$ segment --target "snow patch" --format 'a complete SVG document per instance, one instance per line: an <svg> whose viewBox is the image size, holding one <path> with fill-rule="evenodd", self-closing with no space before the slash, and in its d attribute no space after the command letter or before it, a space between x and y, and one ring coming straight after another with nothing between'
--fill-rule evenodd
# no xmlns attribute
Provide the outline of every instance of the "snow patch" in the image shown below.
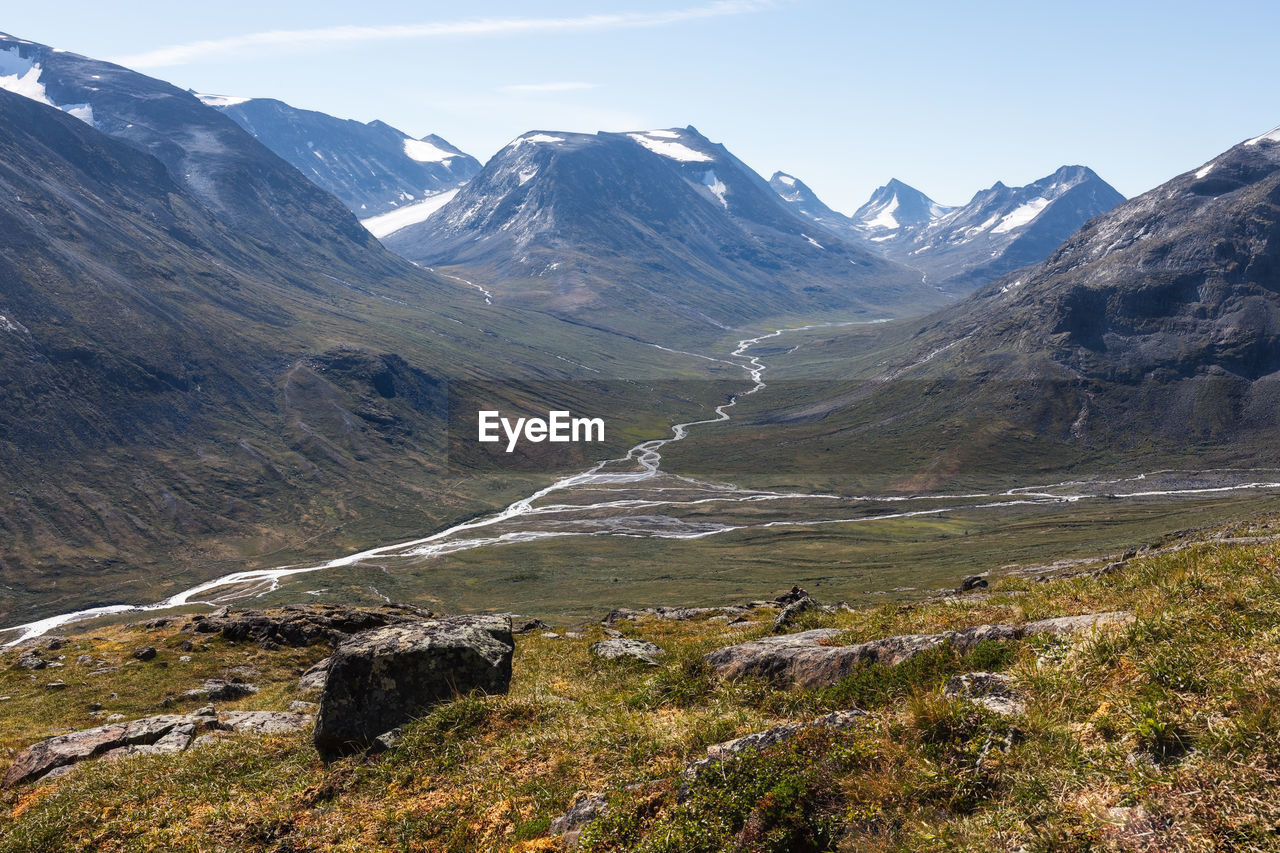
<svg viewBox="0 0 1280 853"><path fill-rule="evenodd" d="M678 142L670 142L652 138L651 135L660 132L632 133L627 135L655 154L674 160L682 162L711 162L713 158Z"/></svg>
<svg viewBox="0 0 1280 853"><path fill-rule="evenodd" d="M383 214L361 220L361 224L376 237L381 238L407 227L424 221L441 208L458 193L456 188L429 197L417 203Z"/></svg>
<svg viewBox="0 0 1280 853"><path fill-rule="evenodd" d="M3 315L0 315L0 331L19 333L25 333L29 334L29 331L21 324L14 320L12 320Z"/></svg>
<svg viewBox="0 0 1280 853"><path fill-rule="evenodd" d="M810 236L806 234L802 233L801 236L811 244L816 247L820 249L824 249L824 247Z"/></svg>
<svg viewBox="0 0 1280 853"><path fill-rule="evenodd" d="M702 179L702 184L707 187L712 194L716 197L725 209L728 209L728 203L726 197L727 187L722 181L718 179L713 170L707 170Z"/></svg>
<svg viewBox="0 0 1280 853"><path fill-rule="evenodd" d="M1266 133L1248 140L1243 144L1247 146L1254 146L1263 141L1280 142L1280 127L1277 127Z"/></svg>
<svg viewBox="0 0 1280 853"><path fill-rule="evenodd" d="M49 98L44 86L40 81L43 69L41 65L30 58L23 58L17 49L2 49L0 53L0 87L27 98L59 109L92 126L94 121L91 107L86 103L67 105L58 105Z"/></svg>
<svg viewBox="0 0 1280 853"><path fill-rule="evenodd" d="M1214 164L1210 163L1198 170L1195 174L1195 179L1202 179L1208 175L1214 168Z"/></svg>
<svg viewBox="0 0 1280 853"><path fill-rule="evenodd" d="M1020 206L1000 219L999 223L992 229L992 233L1005 233L1029 223L1037 217L1050 203L1048 199L1042 197L1038 197Z"/></svg>
<svg viewBox="0 0 1280 853"><path fill-rule="evenodd" d="M680 134L678 132L669 130L653 130L645 132L645 135L652 137L656 137L666 139L676 139L680 138Z"/></svg>
<svg viewBox="0 0 1280 853"><path fill-rule="evenodd" d="M788 186L795 187L796 181L793 177L785 175L781 175L778 177L778 181Z"/></svg>
<svg viewBox="0 0 1280 853"><path fill-rule="evenodd" d="M901 226L893 215L899 205L899 200L896 193L889 203L879 211L875 217L865 223L868 228L898 229Z"/></svg>
<svg viewBox="0 0 1280 853"><path fill-rule="evenodd" d="M211 94L193 93L200 101L209 106L214 107L230 107L248 102L252 98L244 97L230 96Z"/></svg>
<svg viewBox="0 0 1280 853"><path fill-rule="evenodd" d="M526 143L540 144L560 143L566 140L562 137L554 136L549 134L539 133L535 133L530 135L519 137L507 146L509 148L517 148Z"/></svg>
<svg viewBox="0 0 1280 853"><path fill-rule="evenodd" d="M519 184L523 185L537 175L537 169L533 169L531 170L521 171L519 174Z"/></svg>
<svg viewBox="0 0 1280 853"><path fill-rule="evenodd" d="M431 143L421 140L405 139L403 144L404 152L409 158L418 162L438 162L443 163L458 156L456 153L446 151Z"/></svg>

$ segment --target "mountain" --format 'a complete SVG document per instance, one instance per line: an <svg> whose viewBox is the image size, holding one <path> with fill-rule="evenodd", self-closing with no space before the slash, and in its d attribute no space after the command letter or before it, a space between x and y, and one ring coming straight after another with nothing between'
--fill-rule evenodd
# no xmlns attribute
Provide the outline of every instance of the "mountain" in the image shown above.
<svg viewBox="0 0 1280 853"><path fill-rule="evenodd" d="M787 208L766 182L722 146L711 142L691 127L630 133L579 134L539 131L524 134L503 149L433 217L389 236L386 245L415 262L479 273L500 282L499 301L536 307L586 322L648 336L697 335L772 316L830 317L834 311L868 314L919 313L941 301L936 290L922 286L918 274L822 231Z"/></svg>
<svg viewBox="0 0 1280 853"><path fill-rule="evenodd" d="M458 382L480 386L493 403L545 409L569 388L577 407L609 418L619 431L605 453L619 450L636 419L653 419L646 385L575 383L604 363L648 377L687 375L690 359L545 316L488 305L476 290L423 271L386 250L341 206L227 118L173 87L114 66L6 37L0 55L0 350L0 625L92 604L151 600L227 571L338 553L411 537L522 492L530 476L499 478L465 468L450 452L449 394Z"/></svg>
<svg viewBox="0 0 1280 853"><path fill-rule="evenodd" d="M770 183L779 196L803 216L848 241L874 249L886 257L924 273L929 283L955 293L966 293L1014 269L1043 260L1084 223L1125 199L1086 166L1064 166L1053 174L1023 187L1009 188L999 181L989 189L978 192L968 204L956 208L940 205L921 192L896 179L879 188L851 217L829 209L808 187L793 177L779 172Z"/></svg>
<svg viewBox="0 0 1280 853"><path fill-rule="evenodd" d="M1124 198L1091 170L1082 166L1066 166L1027 186L1010 188L999 182L977 193L969 203L883 243L887 255L924 271L933 282L957 291L970 290L1017 268L1043 260L1090 219L1124 202Z"/></svg>
<svg viewBox="0 0 1280 853"><path fill-rule="evenodd" d="M1073 467L1098 470L1276 465L1280 416L1280 133L1280 129L1248 141L1089 222L1042 262L1007 275L932 317L882 330L874 340L836 332L802 351L812 385L758 418L781 428L768 452L777 471L793 466L825 472L878 470L881 482L914 489L995 479L1006 482ZM702 450L725 464L734 452L704 445ZM788 376L782 365L771 376Z"/></svg>
<svg viewBox="0 0 1280 853"><path fill-rule="evenodd" d="M335 196L362 220L410 207L428 197L454 190L472 177L480 168L480 163L435 134L416 139L381 121L361 122L336 118L320 112L299 109L274 99L197 95L202 102L220 111L326 191Z"/></svg>
<svg viewBox="0 0 1280 853"><path fill-rule="evenodd" d="M878 188L867 202L851 215L854 226L875 242L905 237L917 233L954 209L937 203L918 190L896 179L892 179L884 186Z"/></svg>

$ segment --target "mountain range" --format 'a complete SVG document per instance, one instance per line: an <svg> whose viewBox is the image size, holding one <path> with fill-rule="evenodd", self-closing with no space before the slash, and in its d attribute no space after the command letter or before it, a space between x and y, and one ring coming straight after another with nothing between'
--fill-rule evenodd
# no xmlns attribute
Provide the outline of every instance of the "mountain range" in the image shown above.
<svg viewBox="0 0 1280 853"><path fill-rule="evenodd" d="M1042 262L1008 274L933 316L853 334L833 331L772 369L778 377L806 379L755 402L763 408L708 440L700 451L718 460L717 471L733 470L761 454L761 429L767 424L770 460L777 471L805 471L830 483L846 479L911 490L1016 481L1028 471L1276 466L1276 425L1280 420L1280 133L1278 129L1235 146L1207 163L1092 219ZM673 464L698 465L675 449Z"/></svg>
<svg viewBox="0 0 1280 853"><path fill-rule="evenodd" d="M529 306L604 327L653 336L655 328L673 330L685 341L763 318L823 314L881 316L920 312L945 301L936 289L922 284L920 274L822 230L789 210L764 180L727 150L690 127L627 133L576 134L544 131L526 133L504 148L434 216L385 237L386 245L414 262L492 280L499 302Z"/></svg>
<svg viewBox="0 0 1280 853"><path fill-rule="evenodd" d="M849 217L830 209L803 181L779 171L769 184L790 206L822 228L856 244L867 246L902 264L922 272L930 283L955 293L966 293L1014 269L1041 261L1086 222L1123 201L1124 197L1086 166L1063 166L1052 174L1023 187L1009 187L1000 182L976 194L967 205L955 207L942 206L915 188L895 179L875 191L869 200Z"/></svg>

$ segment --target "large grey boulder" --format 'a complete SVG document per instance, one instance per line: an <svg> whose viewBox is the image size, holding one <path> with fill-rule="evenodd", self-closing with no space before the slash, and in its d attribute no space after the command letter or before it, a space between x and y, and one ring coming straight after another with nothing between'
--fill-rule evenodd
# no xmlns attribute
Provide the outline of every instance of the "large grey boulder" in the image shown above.
<svg viewBox="0 0 1280 853"><path fill-rule="evenodd" d="M706 659L721 677L731 678L757 677L780 683L812 688L833 685L858 667L867 664L896 665L923 652L947 644L963 654L981 642L1015 640L1038 634L1063 634L1126 624L1132 620L1132 615L1123 611L1043 620L1019 626L987 625L929 635L902 635L851 645L832 644L842 631L835 629L818 629L795 634L767 637L718 649L708 654Z"/></svg>
<svg viewBox="0 0 1280 853"><path fill-rule="evenodd" d="M313 742L323 758L331 758L370 747L378 736L421 715L434 704L477 689L485 693L505 693L509 686L514 646L510 618L489 616L468 616L399 624L364 632L344 641L333 653L320 702Z"/></svg>

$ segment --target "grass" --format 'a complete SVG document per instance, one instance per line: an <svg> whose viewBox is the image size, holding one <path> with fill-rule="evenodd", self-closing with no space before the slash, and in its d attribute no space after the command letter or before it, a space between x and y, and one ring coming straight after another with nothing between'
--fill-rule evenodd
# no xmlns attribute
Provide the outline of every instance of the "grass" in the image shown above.
<svg viewBox="0 0 1280 853"><path fill-rule="evenodd" d="M801 627L838 626L850 640L1116 609L1134 613L1131 625L1094 634L979 646L964 656L943 647L895 668L868 665L831 687L807 691L714 677L701 658L711 648L768 633L771 613L739 626L716 620L619 622L624 633L656 642L670 652L658 667L601 662L586 651L603 629L589 624L581 638L518 637L510 694L462 696L407 726L403 745L381 756L320 764L305 735L230 739L174 757L144 756L116 763L92 762L58 783L21 787L0 797L0 851L125 850L339 851L346 850L496 851L558 849L547 828L583 791L606 794L608 811L582 834L582 849L604 851L841 850L1280 850L1280 556L1274 543L1231 545L1203 541L1131 559L1120 572L1048 581L1007 574L981 594L813 615ZM12 650L0 660L2 746L9 751L65 728L91 724L84 707L109 689L122 697L106 708L135 716L159 712L166 697L249 658L264 689L241 706L284 708L295 697L295 672L327 649L265 651L212 639L181 669L174 627L147 631L117 625L75 638L57 654L88 653L121 662L136 645L155 644L161 655L94 679L59 669L71 686L55 694L36 687L50 671L14 670ZM850 730L819 730L706 769L686 789L680 772L712 743L850 706L870 712ZM951 674L979 670L1003 670L1028 700L1025 714L1005 719L972 702L944 699L941 688ZM1223 531L1240 536L1272 529L1268 519Z"/></svg>

